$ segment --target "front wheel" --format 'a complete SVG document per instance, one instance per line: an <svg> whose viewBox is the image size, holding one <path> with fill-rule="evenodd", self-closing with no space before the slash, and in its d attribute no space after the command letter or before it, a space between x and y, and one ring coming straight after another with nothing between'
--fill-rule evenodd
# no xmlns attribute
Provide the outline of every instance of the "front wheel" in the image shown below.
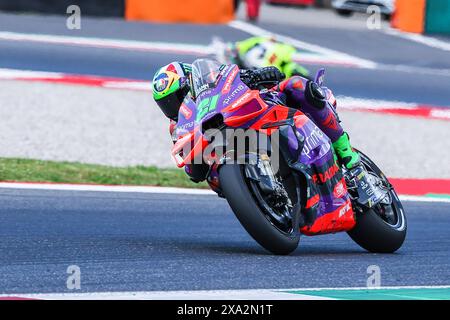
<svg viewBox="0 0 450 320"><path fill-rule="evenodd" d="M386 200L369 209L364 209L355 201L352 203L356 212L356 226L348 232L349 236L359 245L363 248L374 253L392 253L398 250L402 245L405 239L407 231L407 223L405 213L402 205L394 189L390 185L386 177L373 161L365 155L358 151L361 157L361 161L369 173L377 177L381 183L390 189Z"/></svg>
<svg viewBox="0 0 450 320"><path fill-rule="evenodd" d="M244 170L245 165L233 164L225 164L220 168L219 173L222 191L234 213L242 225L251 236L256 241L267 250L274 254L281 255L286 255L291 253L297 248L301 234L294 228L284 227L282 223L272 219L273 215L278 215L279 221L283 221L282 218L283 213L268 212L271 209L264 200L260 192L252 184L253 182L246 178Z"/></svg>

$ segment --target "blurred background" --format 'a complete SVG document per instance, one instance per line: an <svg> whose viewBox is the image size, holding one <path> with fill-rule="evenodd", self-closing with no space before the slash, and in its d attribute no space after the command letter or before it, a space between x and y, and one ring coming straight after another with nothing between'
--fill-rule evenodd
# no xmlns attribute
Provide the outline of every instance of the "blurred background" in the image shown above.
<svg viewBox="0 0 450 320"><path fill-rule="evenodd" d="M118 167L151 166L158 168L174 168L170 155L171 140L168 131L168 122L152 100L150 81L158 68L173 61L191 62L200 57L220 58L223 47L255 36L273 38L296 49L292 60L309 71L312 77L319 68L326 68L326 85L335 93L343 125L350 133L354 145L368 153L391 177L450 178L450 150L450 0L269 0L265 1L203 0L14 0L0 0L0 156L5 163L10 159L25 159L62 161ZM0 172L0 180L35 179L29 175L15 176L14 172L6 174L7 164Z"/></svg>

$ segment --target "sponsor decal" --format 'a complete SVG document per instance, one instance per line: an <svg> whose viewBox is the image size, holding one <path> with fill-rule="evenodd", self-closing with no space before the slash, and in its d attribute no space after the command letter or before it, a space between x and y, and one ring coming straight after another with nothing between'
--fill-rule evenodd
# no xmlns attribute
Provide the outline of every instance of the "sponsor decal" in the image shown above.
<svg viewBox="0 0 450 320"><path fill-rule="evenodd" d="M233 110L240 106L241 106L244 101L248 99L251 95L251 92L248 92L243 95L231 105L231 107L227 110L228 112L235 111Z"/></svg>
<svg viewBox="0 0 450 320"><path fill-rule="evenodd" d="M352 203L348 202L339 210L339 218L345 215L345 214L351 210L351 204Z"/></svg>
<svg viewBox="0 0 450 320"><path fill-rule="evenodd" d="M179 110L182 115L183 115L185 119L190 119L191 115L192 117L192 112L183 102L180 107L180 110Z"/></svg>
<svg viewBox="0 0 450 320"><path fill-rule="evenodd" d="M181 131L185 131L194 127L194 121L192 121L181 125L177 125L177 134Z"/></svg>
<svg viewBox="0 0 450 320"><path fill-rule="evenodd" d="M224 85L222 89L222 94L226 94L227 93L231 90L232 84L236 77L239 72L239 68L235 67L227 78Z"/></svg>
<svg viewBox="0 0 450 320"><path fill-rule="evenodd" d="M206 90L210 88L210 84L208 83L206 83L204 84L197 89L197 90L199 94Z"/></svg>
<svg viewBox="0 0 450 320"><path fill-rule="evenodd" d="M241 84L235 89L234 89L228 97L224 99L223 104L224 106L228 105L237 97L239 93L245 89L245 86L242 84Z"/></svg>
<svg viewBox="0 0 450 320"><path fill-rule="evenodd" d="M339 181L335 186L333 192L333 196L336 198L340 198L346 193L346 189L344 184L343 181Z"/></svg>
<svg viewBox="0 0 450 320"><path fill-rule="evenodd" d="M166 73L162 73L155 79L154 84L154 89L158 92L163 92L167 87L169 83L169 78L167 74Z"/></svg>
<svg viewBox="0 0 450 320"><path fill-rule="evenodd" d="M319 173L312 176L312 179L314 183L325 183L334 177L337 172L339 171L339 167L335 164L333 166L328 169L323 173Z"/></svg>
<svg viewBox="0 0 450 320"><path fill-rule="evenodd" d="M198 94L197 99L197 100L201 100L202 99L206 96L210 94L211 94L212 90L210 89L206 89L208 90L202 91L202 92Z"/></svg>
<svg viewBox="0 0 450 320"><path fill-rule="evenodd" d="M220 96L218 93L217 95L216 95L212 97L208 97L202 100L198 103L197 110L197 116L196 121L198 122L208 114L216 109L218 100Z"/></svg>
<svg viewBox="0 0 450 320"><path fill-rule="evenodd" d="M317 127L315 127L311 134L305 139L305 145L304 143L303 153L310 159L311 159L310 152L320 145L321 142L324 135L324 133Z"/></svg>

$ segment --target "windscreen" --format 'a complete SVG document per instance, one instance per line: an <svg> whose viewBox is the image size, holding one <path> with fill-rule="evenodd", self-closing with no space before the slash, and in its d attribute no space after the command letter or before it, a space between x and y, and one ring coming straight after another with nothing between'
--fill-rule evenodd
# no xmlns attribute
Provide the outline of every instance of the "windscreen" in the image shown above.
<svg viewBox="0 0 450 320"><path fill-rule="evenodd" d="M192 87L194 99L202 92L215 86L217 78L220 73L222 66L219 62L213 60L205 59L200 59L195 61L192 65Z"/></svg>

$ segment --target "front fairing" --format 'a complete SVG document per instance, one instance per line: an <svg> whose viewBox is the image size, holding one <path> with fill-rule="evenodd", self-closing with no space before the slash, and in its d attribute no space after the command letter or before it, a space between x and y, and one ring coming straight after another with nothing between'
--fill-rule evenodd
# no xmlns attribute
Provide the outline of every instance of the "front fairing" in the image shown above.
<svg viewBox="0 0 450 320"><path fill-rule="evenodd" d="M223 113L224 119L228 116L232 116L234 112L224 112L224 109L230 106L237 101L250 90L241 80L239 74L239 68L235 65L225 66L220 72L215 87L205 90L199 94L195 101L189 94L185 99L180 109L176 129L176 135L179 137L191 131L193 131L195 127L199 127L215 115Z"/></svg>

